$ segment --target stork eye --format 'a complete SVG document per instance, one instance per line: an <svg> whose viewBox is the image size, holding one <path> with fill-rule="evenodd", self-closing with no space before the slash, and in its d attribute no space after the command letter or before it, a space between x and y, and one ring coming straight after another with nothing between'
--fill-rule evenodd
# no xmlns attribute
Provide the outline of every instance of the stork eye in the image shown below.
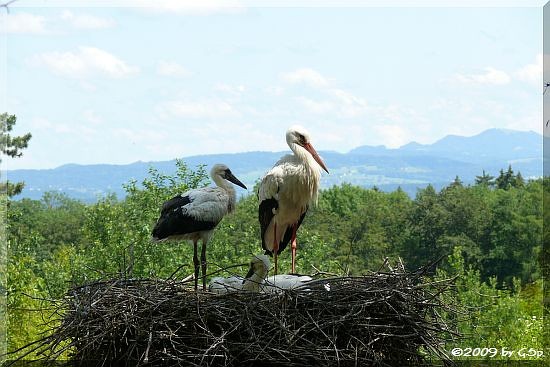
<svg viewBox="0 0 550 367"><path fill-rule="evenodd" d="M299 142L305 142L305 136L301 134L298 133L297 136Z"/></svg>

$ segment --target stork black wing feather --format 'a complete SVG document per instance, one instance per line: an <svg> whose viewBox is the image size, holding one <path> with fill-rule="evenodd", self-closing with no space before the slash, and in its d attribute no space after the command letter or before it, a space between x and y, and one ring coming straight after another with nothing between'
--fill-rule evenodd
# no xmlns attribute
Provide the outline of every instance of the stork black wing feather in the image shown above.
<svg viewBox="0 0 550 367"><path fill-rule="evenodd" d="M274 215L272 211L278 209L278 204L277 199L271 198L263 200L260 204L258 213L260 225L262 246L263 249L266 250L266 254L271 255L271 252L266 249L264 239L265 241L265 233Z"/></svg>
<svg viewBox="0 0 550 367"><path fill-rule="evenodd" d="M265 247L265 233L270 223L274 216L273 211L274 209L278 209L278 204L277 199L271 198L262 201L259 206L259 220L261 228L261 233L262 247L265 251L265 254L271 256L272 252ZM279 244L277 254L280 254L287 246L291 239L292 235L292 227L288 227L284 235ZM297 223L297 229L299 228L307 212L307 208L301 216Z"/></svg>
<svg viewBox="0 0 550 367"><path fill-rule="evenodd" d="M184 196L180 195L177 195L163 204L161 211L161 216L166 214L166 213L188 204L191 203L191 199L190 199L189 195Z"/></svg>
<svg viewBox="0 0 550 367"><path fill-rule="evenodd" d="M202 231L214 229L218 222L200 220L183 213L182 207L192 202L189 196L183 196L179 195L165 202L161 211L161 215L154 228L152 234L156 240L168 239L173 236L180 236L186 234Z"/></svg>

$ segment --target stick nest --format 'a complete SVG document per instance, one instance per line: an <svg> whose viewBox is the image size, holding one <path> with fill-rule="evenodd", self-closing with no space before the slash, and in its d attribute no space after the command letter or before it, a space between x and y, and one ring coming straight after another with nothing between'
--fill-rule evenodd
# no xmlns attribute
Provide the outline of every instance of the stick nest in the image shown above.
<svg viewBox="0 0 550 367"><path fill-rule="evenodd" d="M60 325L32 349L44 352L48 359L56 358L70 350L72 365L101 365L224 366L262 365L273 366L310 366L359 365L363 366L420 365L441 361L446 364L450 361L443 350L443 343L454 334L441 315L452 311L440 297L452 287L452 279L429 283L422 277L423 271L405 272L402 268L386 272L376 272L365 276L316 279L302 289L286 290L278 294L252 293L241 291L218 295L207 292L194 292L189 282L142 279L132 280L118 279L96 282L73 288L57 306L61 316Z"/></svg>

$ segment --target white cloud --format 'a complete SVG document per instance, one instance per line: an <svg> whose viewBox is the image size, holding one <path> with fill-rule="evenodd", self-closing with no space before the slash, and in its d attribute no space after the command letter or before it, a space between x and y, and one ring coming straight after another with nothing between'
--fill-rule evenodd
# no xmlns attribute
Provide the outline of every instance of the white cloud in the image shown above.
<svg viewBox="0 0 550 367"><path fill-rule="evenodd" d="M201 100L197 101L168 101L160 104L158 108L162 117L166 118L170 117L200 119L205 118L218 118L237 117L241 115L230 103L220 100Z"/></svg>
<svg viewBox="0 0 550 367"><path fill-rule="evenodd" d="M264 89L265 93L271 96L280 96L284 94L284 88L283 88L279 86L269 86Z"/></svg>
<svg viewBox="0 0 550 367"><path fill-rule="evenodd" d="M410 137L408 132L400 126L384 124L380 125L374 126L374 130L379 134L381 138L380 140L389 148L397 148L411 141Z"/></svg>
<svg viewBox="0 0 550 367"><path fill-rule="evenodd" d="M78 135L79 137L89 141L92 140L92 136L98 135L99 131L90 127L79 124L55 123L45 118L39 117L35 118L31 121L32 130L44 130L58 134Z"/></svg>
<svg viewBox="0 0 550 367"><path fill-rule="evenodd" d="M339 117L348 118L358 117L366 113L369 107L367 101L363 98L357 96L348 91L331 86L330 80L311 68L302 68L291 72L281 73L280 78L287 83L292 84L304 84L316 88L317 92L325 96L321 99L316 100L309 97L302 96L296 97L296 101L304 107L306 111L316 114L332 113Z"/></svg>
<svg viewBox="0 0 550 367"><path fill-rule="evenodd" d="M315 114L325 114L330 113L341 118L353 118L361 116L368 112L369 106L365 99L356 96L344 90L335 88L330 88L323 91L326 96L324 99L318 100L302 96L296 97L296 100L307 112Z"/></svg>
<svg viewBox="0 0 550 367"><path fill-rule="evenodd" d="M143 128L139 129L131 128L133 129L125 128L115 128L110 131L110 134L130 143L148 143L150 144L156 142L161 143L164 141L168 141L170 137L164 132L160 131L157 129L145 129Z"/></svg>
<svg viewBox="0 0 550 367"><path fill-rule="evenodd" d="M220 92L226 93L234 95L239 95L245 92L247 88L243 85L231 85L223 83L219 83L214 86L214 90Z"/></svg>
<svg viewBox="0 0 550 367"><path fill-rule="evenodd" d="M68 22L72 27L79 29L104 29L113 27L115 24L114 20L110 19L102 18L86 14L75 14L72 12L67 10L62 12L61 19Z"/></svg>
<svg viewBox="0 0 550 367"><path fill-rule="evenodd" d="M90 123L94 125L98 125L102 123L103 119L97 115L97 114L94 110L88 109L83 112L83 117L85 121Z"/></svg>
<svg viewBox="0 0 550 367"><path fill-rule="evenodd" d="M543 58L542 54L538 54L534 63L526 65L515 72L514 75L517 79L534 84L540 87L543 83Z"/></svg>
<svg viewBox="0 0 550 367"><path fill-rule="evenodd" d="M46 18L42 16L35 15L28 13L13 13L5 17L6 21L6 29L8 33L27 34L43 34L47 33L46 26Z"/></svg>
<svg viewBox="0 0 550 367"><path fill-rule="evenodd" d="M138 0L131 3L137 7L144 7L148 8L147 11L160 13L164 13L188 15L209 15L219 13L240 13L245 10L243 2L236 0L203 0L199 1L195 0Z"/></svg>
<svg viewBox="0 0 550 367"><path fill-rule="evenodd" d="M176 77L181 78L189 76L193 74L181 65L175 62L169 61L159 61L157 68L157 74L163 76L172 77Z"/></svg>
<svg viewBox="0 0 550 367"><path fill-rule="evenodd" d="M502 85L507 84L511 81L511 77L506 72L490 67L484 68L485 73L475 74L455 74L450 80L465 84L479 84Z"/></svg>
<svg viewBox="0 0 550 367"><path fill-rule="evenodd" d="M80 46L77 51L59 52L49 52L36 55L30 59L31 64L41 65L44 66L56 74L76 78L84 78L96 74L100 74L115 78L125 77L138 72L138 68L129 65L109 52L93 47L88 47Z"/></svg>
<svg viewBox="0 0 550 367"><path fill-rule="evenodd" d="M302 68L291 72L287 72L280 75L282 80L288 83L293 84L305 84L314 87L325 87L329 85L329 80L316 71L310 68Z"/></svg>
<svg viewBox="0 0 550 367"><path fill-rule="evenodd" d="M295 98L308 112L316 114L323 114L334 111L334 106L331 102L327 101L316 101L306 97L300 96Z"/></svg>
<svg viewBox="0 0 550 367"><path fill-rule="evenodd" d="M344 117L357 117L367 112L368 108L368 104L365 99L356 96L346 91L341 89L333 88L328 91L329 95L333 96L338 103L338 110L340 114Z"/></svg>

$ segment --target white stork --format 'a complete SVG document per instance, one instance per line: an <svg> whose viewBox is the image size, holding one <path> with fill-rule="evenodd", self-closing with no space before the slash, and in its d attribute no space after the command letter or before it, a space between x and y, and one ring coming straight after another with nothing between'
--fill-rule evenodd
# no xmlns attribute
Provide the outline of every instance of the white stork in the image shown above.
<svg viewBox="0 0 550 367"><path fill-rule="evenodd" d="M263 282L268 273L270 266L269 258L265 255L256 255L251 258L249 271L244 278L239 276L233 276L228 278L216 277L212 279L209 285L209 291L220 294L241 290L254 292L258 292L260 290L260 286Z"/></svg>
<svg viewBox="0 0 550 367"><path fill-rule="evenodd" d="M267 278L262 285L262 291L268 293L279 293L287 289L294 289L299 288L306 285L308 282L314 280L309 276L304 275L284 274L280 274L278 275L274 275Z"/></svg>
<svg viewBox="0 0 550 367"><path fill-rule="evenodd" d="M310 204L316 203L318 194L320 178L320 167L328 173L328 169L311 144L309 135L303 127L293 126L286 133L286 139L287 143L294 154L283 156L263 178L260 184L258 192L259 202L259 219L261 230L262 246L268 255L274 255L275 269L277 275L277 257L291 241L292 257L292 273L295 273L296 239L296 232L302 222Z"/></svg>
<svg viewBox="0 0 550 367"><path fill-rule="evenodd" d="M217 187L210 187L190 190L167 201L163 204L160 216L152 232L153 241L178 240L192 240L194 247L194 261L195 289L197 291L198 283L199 264L202 264L203 290L206 290L206 246L209 241L214 229L226 214L230 213L235 209L236 199L235 190L229 181L245 189L245 185L235 177L227 166L222 164L215 164L211 170L210 174ZM197 242L202 239L201 263L199 263L197 252Z"/></svg>
<svg viewBox="0 0 550 367"><path fill-rule="evenodd" d="M295 289L305 285L305 284L313 279L309 276L291 275L278 275L272 276L266 279L270 265L269 258L265 255L256 255L251 258L249 271L245 277L235 276L226 278L218 277L213 278L209 285L209 291L220 294L242 290L245 291L271 293L278 293L282 292L286 289Z"/></svg>

